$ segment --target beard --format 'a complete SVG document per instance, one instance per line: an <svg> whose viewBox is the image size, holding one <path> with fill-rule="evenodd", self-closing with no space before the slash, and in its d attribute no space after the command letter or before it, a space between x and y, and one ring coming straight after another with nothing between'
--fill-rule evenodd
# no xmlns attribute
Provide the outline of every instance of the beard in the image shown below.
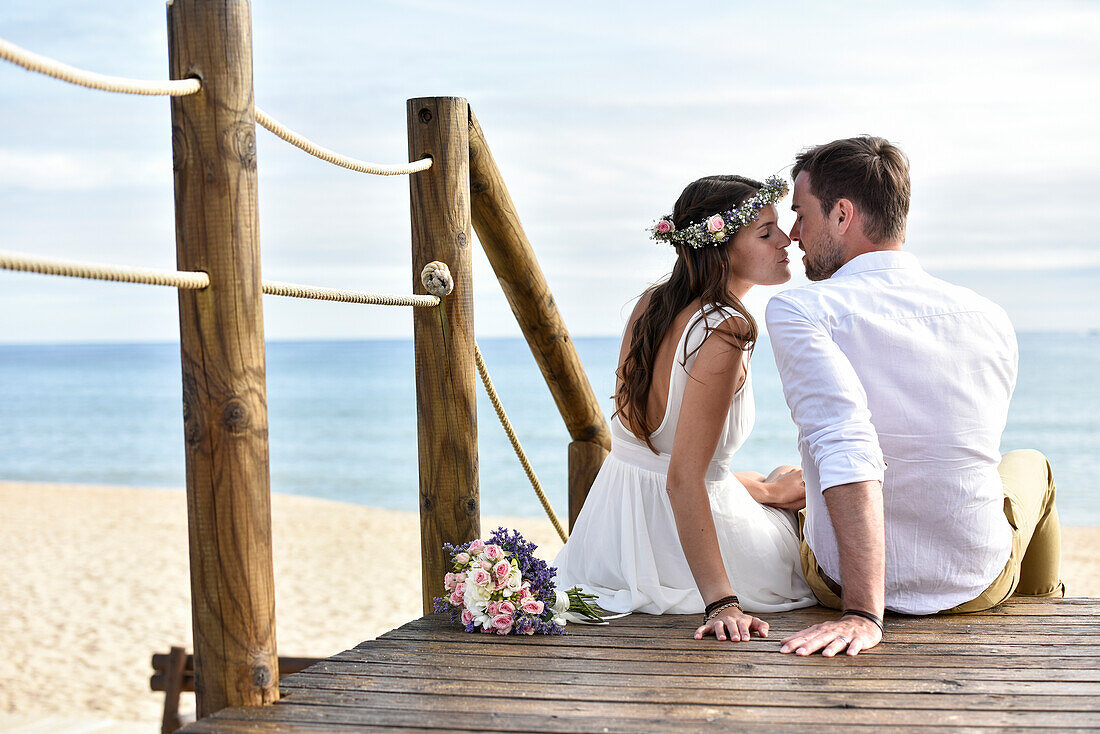
<svg viewBox="0 0 1100 734"><path fill-rule="evenodd" d="M839 240L832 237L826 233L822 233L813 247L814 254L812 256L807 252L804 264L807 278L812 281L821 281L829 278L845 263L843 246Z"/></svg>

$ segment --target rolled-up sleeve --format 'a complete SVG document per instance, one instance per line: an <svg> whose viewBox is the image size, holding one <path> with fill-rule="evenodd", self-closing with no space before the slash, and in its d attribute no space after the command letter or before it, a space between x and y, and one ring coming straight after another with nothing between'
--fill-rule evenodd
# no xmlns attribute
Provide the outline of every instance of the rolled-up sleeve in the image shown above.
<svg viewBox="0 0 1100 734"><path fill-rule="evenodd" d="M883 480L885 467L880 446L867 404L867 395L851 363L823 327L808 317L797 303L779 294L771 299L766 310L767 328L787 404L819 473L821 491L840 485L862 481Z"/></svg>

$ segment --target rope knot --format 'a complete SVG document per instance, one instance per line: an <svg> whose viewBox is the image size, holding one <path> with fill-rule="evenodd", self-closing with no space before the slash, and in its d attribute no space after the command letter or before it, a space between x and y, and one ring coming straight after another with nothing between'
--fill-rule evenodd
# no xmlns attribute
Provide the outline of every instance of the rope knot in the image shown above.
<svg viewBox="0 0 1100 734"><path fill-rule="evenodd" d="M454 284L452 276L447 265L439 261L432 261L425 266L421 273L421 281L427 291L431 294L441 298L450 294L453 290Z"/></svg>

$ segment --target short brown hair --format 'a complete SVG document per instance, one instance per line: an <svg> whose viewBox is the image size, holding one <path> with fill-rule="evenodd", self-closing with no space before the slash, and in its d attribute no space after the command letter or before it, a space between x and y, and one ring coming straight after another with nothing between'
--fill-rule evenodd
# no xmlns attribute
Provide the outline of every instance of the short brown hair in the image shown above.
<svg viewBox="0 0 1100 734"><path fill-rule="evenodd" d="M804 170L808 175L811 192L819 199L824 214L828 215L840 198L847 198L858 206L864 218L864 234L874 243L904 239L911 192L908 159L898 147L881 137L861 136L838 140L806 150L798 155L792 171L792 179Z"/></svg>

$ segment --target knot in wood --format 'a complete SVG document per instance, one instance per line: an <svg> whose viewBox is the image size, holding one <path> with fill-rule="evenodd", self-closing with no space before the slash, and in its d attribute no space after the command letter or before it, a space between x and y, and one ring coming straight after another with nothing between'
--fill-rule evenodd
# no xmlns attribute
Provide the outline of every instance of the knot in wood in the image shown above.
<svg viewBox="0 0 1100 734"><path fill-rule="evenodd" d="M447 265L440 261L431 261L421 271L421 281L426 290L431 294L441 298L448 295L453 291L454 285L453 278Z"/></svg>
<svg viewBox="0 0 1100 734"><path fill-rule="evenodd" d="M418 113L418 117L419 121L423 124L427 124L431 122L433 118L432 112L427 108L422 108Z"/></svg>
<svg viewBox="0 0 1100 734"><path fill-rule="evenodd" d="M252 678L254 685L260 688L266 688L270 686L272 682L272 674L270 669L267 665L261 664L253 665L252 672Z"/></svg>
<svg viewBox="0 0 1100 734"><path fill-rule="evenodd" d="M254 168L256 164L256 143L254 125L242 123L235 128L232 134L232 141L233 145L231 147L239 161L247 168Z"/></svg>
<svg viewBox="0 0 1100 734"><path fill-rule="evenodd" d="M456 242L460 250L468 248L469 244L468 238L464 232L459 232L456 236Z"/></svg>
<svg viewBox="0 0 1100 734"><path fill-rule="evenodd" d="M238 433L244 431L249 421L249 415L247 406L244 401L238 398L231 398L225 406L222 413L222 421L224 426L232 433Z"/></svg>

